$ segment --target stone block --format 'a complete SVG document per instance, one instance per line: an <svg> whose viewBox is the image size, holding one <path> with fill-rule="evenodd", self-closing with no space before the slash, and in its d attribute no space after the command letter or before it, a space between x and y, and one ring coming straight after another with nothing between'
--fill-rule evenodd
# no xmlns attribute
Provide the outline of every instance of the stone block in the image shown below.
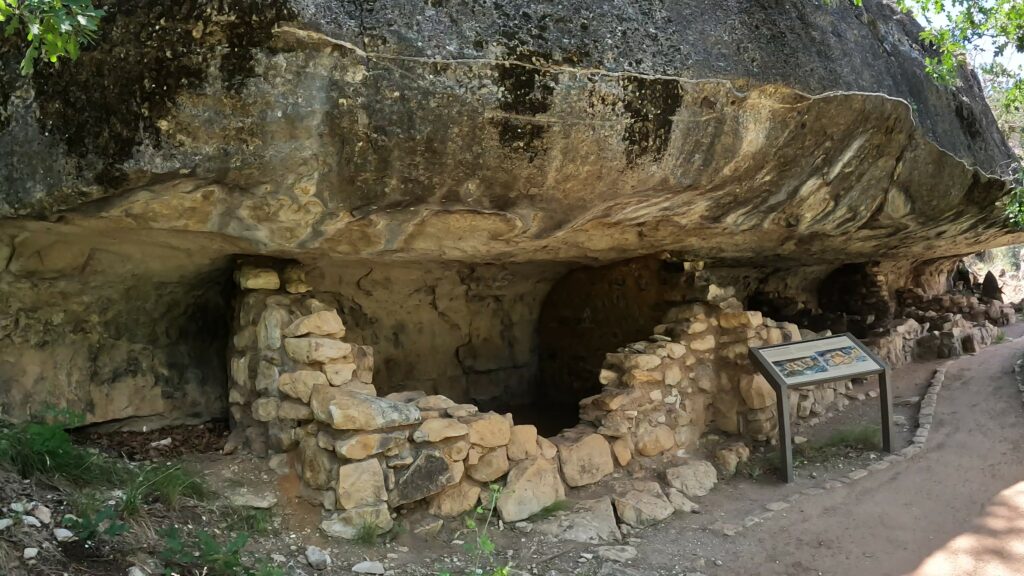
<svg viewBox="0 0 1024 576"><path fill-rule="evenodd" d="M449 418L435 418L423 422L413 435L413 440L419 443L428 442L435 443L448 438L464 436L469 433L469 427L455 419Z"/></svg>
<svg viewBox="0 0 1024 576"><path fill-rule="evenodd" d="M542 457L548 459L553 459L556 457L558 450L557 446L552 442L544 437L538 436L538 447Z"/></svg>
<svg viewBox="0 0 1024 576"><path fill-rule="evenodd" d="M335 440L333 444L334 452L339 456L353 460L359 460L400 447L408 442L408 433L404 431L394 431L382 433L362 433L346 438Z"/></svg>
<svg viewBox="0 0 1024 576"><path fill-rule="evenodd" d="M314 387L318 385L328 385L328 380L322 372L305 370L294 372L286 373L279 376L277 386L279 391L288 396L307 403L309 402Z"/></svg>
<svg viewBox="0 0 1024 576"><path fill-rule="evenodd" d="M323 365L323 371L329 383L334 386L342 386L351 382L354 378L356 367L355 362L332 362Z"/></svg>
<svg viewBox="0 0 1024 576"><path fill-rule="evenodd" d="M375 505L382 502L386 502L388 497L385 485L383 472L379 462L375 458L359 462L343 465L338 468L336 491L337 497L337 505L344 509L350 509Z"/></svg>
<svg viewBox="0 0 1024 576"><path fill-rule="evenodd" d="M332 453L320 448L315 437L307 436L300 441L299 452L302 478L309 487L318 490L325 490L333 488L335 479L334 470L338 463L336 457Z"/></svg>
<svg viewBox="0 0 1024 576"><path fill-rule="evenodd" d="M406 468L398 476L394 490L389 495L389 503L392 508L411 502L417 501L438 493L459 481L463 471L460 464L453 463L447 460L438 449L427 448L419 451L411 465Z"/></svg>
<svg viewBox="0 0 1024 576"><path fill-rule="evenodd" d="M283 272L282 277L286 291L291 294L300 294L309 292L313 288L305 281L305 271L301 265L287 265Z"/></svg>
<svg viewBox="0 0 1024 576"><path fill-rule="evenodd" d="M249 355L234 356L230 362L230 371L233 381L243 390L248 390L253 388L249 373L249 363L250 359Z"/></svg>
<svg viewBox="0 0 1024 576"><path fill-rule="evenodd" d="M300 363L307 364L324 364L351 357L352 345L334 339L317 337L305 337L303 338L285 338L284 343L285 349L289 357Z"/></svg>
<svg viewBox="0 0 1024 576"><path fill-rule="evenodd" d="M506 418L498 414L491 412L461 419L469 428L469 441L476 445L489 448L507 445L511 438L511 425Z"/></svg>
<svg viewBox="0 0 1024 576"><path fill-rule="evenodd" d="M321 336L329 336L333 338L342 338L345 334L345 327L338 313L333 310L325 310L301 317L290 324L283 332L284 337L299 337L309 334Z"/></svg>
<svg viewBox="0 0 1024 576"><path fill-rule="evenodd" d="M598 434L586 434L582 435L560 436L555 438L562 472L568 485L572 487L577 487L596 483L614 471L614 466L610 445L604 437Z"/></svg>
<svg viewBox="0 0 1024 576"><path fill-rule="evenodd" d="M277 306L269 306L262 312L257 328L257 342L261 350L278 350L282 344L282 335L283 327L289 322L290 317L287 311Z"/></svg>
<svg viewBox="0 0 1024 576"><path fill-rule="evenodd" d="M613 503L619 518L625 523L634 528L644 528L662 521L674 514L674 508L671 503L662 493L655 483L654 490L630 490L626 494L613 497Z"/></svg>
<svg viewBox="0 0 1024 576"><path fill-rule="evenodd" d="M714 349L716 343L715 338L712 334L706 334L706 335L690 340L689 347L692 351L703 352Z"/></svg>
<svg viewBox="0 0 1024 576"><path fill-rule="evenodd" d="M554 461L541 457L532 457L515 464L508 476L505 487L497 501L497 510L503 522L515 522L527 519L552 504L565 498L565 489L558 472L557 466Z"/></svg>
<svg viewBox="0 0 1024 576"><path fill-rule="evenodd" d="M253 418L260 422L268 422L276 418L280 402L278 398L259 398L252 403L251 408Z"/></svg>
<svg viewBox="0 0 1024 576"><path fill-rule="evenodd" d="M418 424L421 419L419 410L415 406L320 384L314 387L310 400L310 405L316 419L340 430L374 430L399 426Z"/></svg>
<svg viewBox="0 0 1024 576"><path fill-rule="evenodd" d="M750 408L756 410L774 406L776 402L776 396L774 390L765 378L759 374L744 374L740 380L740 393L746 405Z"/></svg>
<svg viewBox="0 0 1024 576"><path fill-rule="evenodd" d="M279 374L277 366L265 361L261 360L258 366L256 379L254 384L256 391L265 396L277 396L279 391L278 382Z"/></svg>
<svg viewBox="0 0 1024 576"><path fill-rule="evenodd" d="M512 427L507 451L509 460L518 461L537 456L539 453L537 428L532 425L520 425Z"/></svg>
<svg viewBox="0 0 1024 576"><path fill-rule="evenodd" d="M632 459L634 446L630 438L628 437L617 438L612 444L612 450L616 460L620 466L624 467L628 465Z"/></svg>
<svg viewBox="0 0 1024 576"><path fill-rule="evenodd" d="M466 466L466 473L475 480L486 483L491 482L505 475L509 470L509 463L506 447L498 447L490 450L481 456L479 458L475 464Z"/></svg>
<svg viewBox="0 0 1024 576"><path fill-rule="evenodd" d="M286 420L295 420L299 421L312 420L313 416L312 410L307 404L294 400L285 400L280 402L277 414L278 418Z"/></svg>
<svg viewBox="0 0 1024 576"><path fill-rule="evenodd" d="M275 270L268 268L263 268L252 266L242 266L236 274L236 279L240 287L244 290L278 290L280 287L280 278Z"/></svg>
<svg viewBox="0 0 1024 576"><path fill-rule="evenodd" d="M620 541L622 537L617 524L610 497L603 497L598 499L577 502L567 514L559 515L536 525L537 531L550 536L572 541L595 544L611 541Z"/></svg>
<svg viewBox="0 0 1024 576"><path fill-rule="evenodd" d="M429 498L428 513L443 518L450 518L458 516L475 508L481 493L481 486L473 480L463 479L462 481Z"/></svg>
<svg viewBox="0 0 1024 576"><path fill-rule="evenodd" d="M635 448L637 452L644 456L651 457L673 448L675 445L674 433L669 427L662 424L653 426L643 425L635 433Z"/></svg>
<svg viewBox="0 0 1024 576"><path fill-rule="evenodd" d="M686 464L666 470L666 477L670 485L688 497L697 497L707 495L717 482L717 471L711 463L701 460L691 460Z"/></svg>

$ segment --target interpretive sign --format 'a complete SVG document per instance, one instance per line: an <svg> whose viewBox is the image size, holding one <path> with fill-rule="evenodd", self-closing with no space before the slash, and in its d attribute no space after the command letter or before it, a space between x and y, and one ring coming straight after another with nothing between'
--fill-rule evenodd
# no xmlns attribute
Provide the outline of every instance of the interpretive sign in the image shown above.
<svg viewBox="0 0 1024 576"><path fill-rule="evenodd" d="M793 478L791 438L789 428L789 400L788 387L800 387L873 375L878 376L881 409L883 450L891 453L891 420L892 404L887 379L887 367L872 351L850 334L842 334L828 337L750 349L750 357L755 367L771 384L776 394L780 453L782 458L784 481L791 482Z"/></svg>

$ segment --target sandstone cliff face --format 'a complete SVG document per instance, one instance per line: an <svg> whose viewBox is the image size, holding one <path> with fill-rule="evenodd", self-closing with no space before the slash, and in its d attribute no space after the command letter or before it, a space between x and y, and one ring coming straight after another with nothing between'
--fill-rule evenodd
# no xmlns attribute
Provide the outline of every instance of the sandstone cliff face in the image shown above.
<svg viewBox="0 0 1024 576"><path fill-rule="evenodd" d="M232 254L263 254L304 260L367 317L361 341L420 356L422 361L378 359L396 377L384 388L459 378L465 394L480 374L503 374L521 386L536 376L537 345L532 333L547 286L570 268L670 250L694 259L763 266L830 265L874 259L915 262L1022 240L1006 230L998 204L1008 187L998 175L1011 157L971 73L957 90L937 86L924 75L917 26L882 3L865 0L865 8L825 8L810 0L698 2L553 1L466 2L282 0L172 3L112 0L99 45L76 62L23 79L16 72L19 47L7 41L0 55L0 300L0 373L10 380L5 403L19 413L47 398L57 372L76 393L55 391L99 420L166 412L171 404L199 418L223 409L202 399L223 394L224 360L203 359L206 351L225 348L225 336L193 318L217 324L216 314L194 311L208 294L228 309L222 289ZM102 367L120 354L142 367L151 400L103 412L104 392L125 378ZM376 264L378 287L359 283ZM474 273L485 262L487 283L474 285ZM403 305L420 324L404 326Z"/></svg>

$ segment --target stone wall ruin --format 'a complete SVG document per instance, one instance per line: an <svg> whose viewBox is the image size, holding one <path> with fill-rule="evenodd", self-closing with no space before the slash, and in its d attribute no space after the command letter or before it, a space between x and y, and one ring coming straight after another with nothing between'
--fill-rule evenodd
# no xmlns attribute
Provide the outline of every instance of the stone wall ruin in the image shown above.
<svg viewBox="0 0 1024 576"><path fill-rule="evenodd" d="M600 392L577 403L580 422L546 439L533 424L517 424L513 414L484 411L479 406L413 388L379 395L373 373L383 359L370 347L354 341L335 305L338 296L313 289L299 264L259 265L243 262L235 276L239 286L230 356L232 433L227 451L246 450L290 463L303 482L305 496L324 508L323 530L350 539L368 522L383 532L392 528L394 510L420 506L435 516L452 517L474 508L490 482L505 483L497 508L504 521L516 522L565 497L566 490L599 482L619 469L629 469L633 461L699 451L703 434L710 430L749 442L771 442L777 430L774 391L746 360L748 347L801 340L798 326L774 321L747 309L725 289L710 301L672 306L649 336L605 355L602 369L590 375ZM831 409L842 409L850 383L840 382L791 391L795 420L814 418Z"/></svg>

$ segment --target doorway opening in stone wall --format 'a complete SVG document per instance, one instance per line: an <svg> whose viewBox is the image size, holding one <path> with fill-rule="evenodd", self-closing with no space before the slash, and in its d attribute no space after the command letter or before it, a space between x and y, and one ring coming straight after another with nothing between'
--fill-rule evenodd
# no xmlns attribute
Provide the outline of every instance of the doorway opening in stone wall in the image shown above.
<svg viewBox="0 0 1024 576"><path fill-rule="evenodd" d="M673 305L683 299L682 264L655 256L646 256L601 267L584 267L571 270L556 282L544 301L538 321L538 373L535 381L533 402L529 406L512 409L525 420L533 419L542 434L554 434L579 422L579 401L601 392L600 372L606 355L620 350L629 343L647 339Z"/></svg>

